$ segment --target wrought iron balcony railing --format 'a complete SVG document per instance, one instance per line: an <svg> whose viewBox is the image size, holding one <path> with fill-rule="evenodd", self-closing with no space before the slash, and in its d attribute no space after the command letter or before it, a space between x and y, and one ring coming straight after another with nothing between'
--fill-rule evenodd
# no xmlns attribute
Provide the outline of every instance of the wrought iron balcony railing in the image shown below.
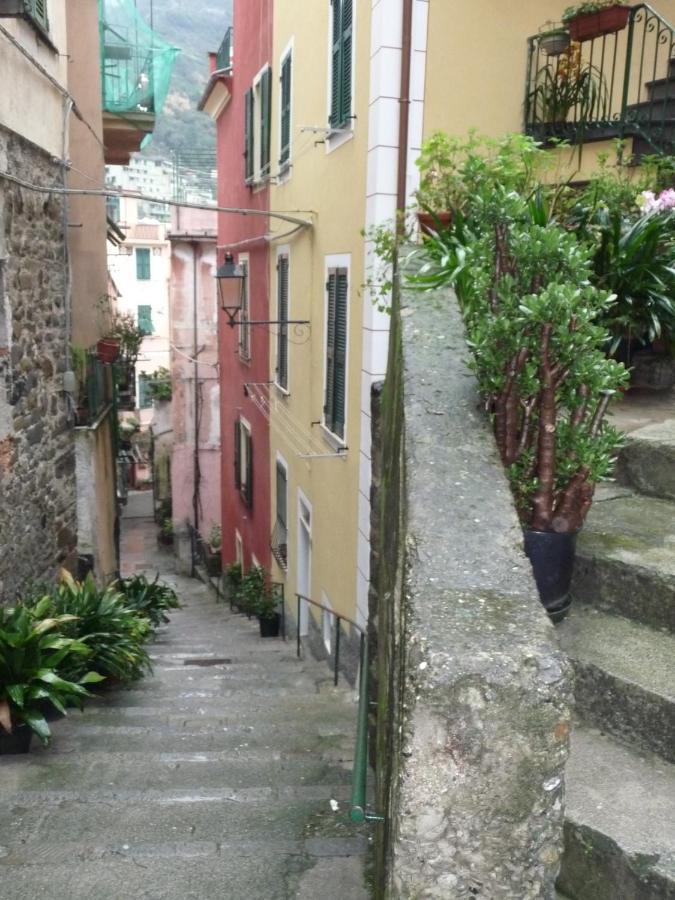
<svg viewBox="0 0 675 900"><path fill-rule="evenodd" d="M572 42L567 50L545 50L546 42L541 34L529 38L525 111L525 132L542 141L567 140L573 143L614 138L633 138L633 152L638 156L645 153L673 153L675 145L675 32L670 24L647 4L642 3L630 8L626 28L578 43Z"/></svg>
<svg viewBox="0 0 675 900"><path fill-rule="evenodd" d="M282 522L277 520L272 533L270 546L272 554L279 565L282 569L286 570L288 563L288 535L286 525Z"/></svg>
<svg viewBox="0 0 675 900"><path fill-rule="evenodd" d="M230 73L233 67L233 28L229 27L226 32L216 56L216 69L223 72Z"/></svg>

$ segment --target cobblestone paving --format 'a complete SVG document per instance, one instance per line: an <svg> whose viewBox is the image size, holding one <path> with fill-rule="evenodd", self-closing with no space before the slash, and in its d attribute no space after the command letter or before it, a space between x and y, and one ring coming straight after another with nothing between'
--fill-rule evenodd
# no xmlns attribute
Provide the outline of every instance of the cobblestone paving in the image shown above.
<svg viewBox="0 0 675 900"><path fill-rule="evenodd" d="M334 689L326 665L295 659L293 643L259 638L257 624L216 604L208 587L177 573L171 554L157 548L153 522L144 515L145 498L132 495L123 529L123 572L157 571L178 590L184 604L152 646L154 674L129 689L109 691L54 726L53 746L46 751L36 746L27 757L3 757L0 761L0 900L288 900L360 900L369 896L365 883L366 834L348 823L347 812L356 709L352 693L344 688Z"/></svg>

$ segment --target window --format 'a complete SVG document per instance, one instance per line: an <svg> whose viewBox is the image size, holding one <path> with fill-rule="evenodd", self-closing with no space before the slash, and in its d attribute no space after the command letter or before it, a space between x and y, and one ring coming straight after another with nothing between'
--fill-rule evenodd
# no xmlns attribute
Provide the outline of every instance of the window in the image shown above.
<svg viewBox="0 0 675 900"><path fill-rule="evenodd" d="M279 323L277 337L276 382L283 390L288 390L288 327L287 323L289 311L289 258L287 253L279 254L277 261L277 316Z"/></svg>
<svg viewBox="0 0 675 900"><path fill-rule="evenodd" d="M287 509L288 488L287 481L287 470L285 464L277 458L276 467L276 519L271 542L271 550L280 567L286 570L288 562L288 542Z"/></svg>
<svg viewBox="0 0 675 900"><path fill-rule="evenodd" d="M280 88L280 152L279 163L280 169L283 173L290 167L291 132L291 86L292 64L292 53L289 51L283 60L281 65Z"/></svg>
<svg viewBox="0 0 675 900"><path fill-rule="evenodd" d="M120 222L120 198L117 196L108 196L106 199L106 217L112 222L116 224Z"/></svg>
<svg viewBox="0 0 675 900"><path fill-rule="evenodd" d="M138 383L138 403L139 409L147 409L152 407L152 399L149 387L150 376L144 372L139 374Z"/></svg>
<svg viewBox="0 0 675 900"><path fill-rule="evenodd" d="M253 504L253 469L252 440L250 428L242 419L235 421L234 434L234 463L235 485L246 505L251 508Z"/></svg>
<svg viewBox="0 0 675 900"><path fill-rule="evenodd" d="M152 305L139 305L137 309L138 328L146 335L152 334L154 330L152 320Z"/></svg>
<svg viewBox="0 0 675 900"><path fill-rule="evenodd" d="M351 120L352 88L352 48L353 26L353 0L331 0L332 4L331 76L331 91L329 125L334 129L342 128Z"/></svg>
<svg viewBox="0 0 675 900"><path fill-rule="evenodd" d="M150 280L151 276L150 261L150 248L136 248L136 274L137 280Z"/></svg>
<svg viewBox="0 0 675 900"><path fill-rule="evenodd" d="M47 0L0 0L0 17L13 16L21 15L30 20L41 30L48 31L49 27L47 12Z"/></svg>
<svg viewBox="0 0 675 900"><path fill-rule="evenodd" d="M272 71L268 65L259 75L253 85L245 94L245 125L244 132L245 182L250 185L261 181L270 175L271 102Z"/></svg>
<svg viewBox="0 0 675 900"><path fill-rule="evenodd" d="M241 359L246 361L250 360L251 356L250 326L248 323L250 320L250 290L248 274L248 259L243 259L240 255L239 262L245 272L244 287L242 295L242 303L239 320L239 354Z"/></svg>
<svg viewBox="0 0 675 900"><path fill-rule="evenodd" d="M340 439L344 439L345 411L346 364L348 273L347 268L329 268L326 287L327 293L326 328L326 363L325 386L324 421L325 426Z"/></svg>

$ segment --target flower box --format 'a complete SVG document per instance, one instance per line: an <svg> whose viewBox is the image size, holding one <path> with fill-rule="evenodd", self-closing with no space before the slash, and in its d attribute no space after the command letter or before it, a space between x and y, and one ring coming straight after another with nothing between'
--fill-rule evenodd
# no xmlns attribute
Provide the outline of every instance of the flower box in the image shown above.
<svg viewBox="0 0 675 900"><path fill-rule="evenodd" d="M594 12L584 13L569 21L569 29L571 40L578 42L583 42L622 30L626 27L630 15L631 7L617 4Z"/></svg>

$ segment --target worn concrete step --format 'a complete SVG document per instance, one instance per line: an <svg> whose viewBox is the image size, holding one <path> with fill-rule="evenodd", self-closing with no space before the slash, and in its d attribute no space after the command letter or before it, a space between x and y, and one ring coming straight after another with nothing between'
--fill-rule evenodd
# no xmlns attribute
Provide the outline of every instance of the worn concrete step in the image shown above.
<svg viewBox="0 0 675 900"><path fill-rule="evenodd" d="M647 495L675 501L675 418L659 423L651 424L629 433L626 444L619 455L616 476L619 482Z"/></svg>
<svg viewBox="0 0 675 900"><path fill-rule="evenodd" d="M575 669L575 698L577 714L585 721L639 747L675 762L675 636L665 632L659 632L627 619L580 606L558 628L561 646L570 657Z"/></svg>
<svg viewBox="0 0 675 900"><path fill-rule="evenodd" d="M594 730L578 727L573 731L571 752L566 771L566 808L565 847L558 887L571 900L673 900L675 896L675 767L652 756L644 757Z"/></svg>
<svg viewBox="0 0 675 900"><path fill-rule="evenodd" d="M601 485L585 525L578 536L576 561L572 585L572 596L597 608L613 611L646 624L675 631L675 503L635 494L627 489L611 485Z"/></svg>

